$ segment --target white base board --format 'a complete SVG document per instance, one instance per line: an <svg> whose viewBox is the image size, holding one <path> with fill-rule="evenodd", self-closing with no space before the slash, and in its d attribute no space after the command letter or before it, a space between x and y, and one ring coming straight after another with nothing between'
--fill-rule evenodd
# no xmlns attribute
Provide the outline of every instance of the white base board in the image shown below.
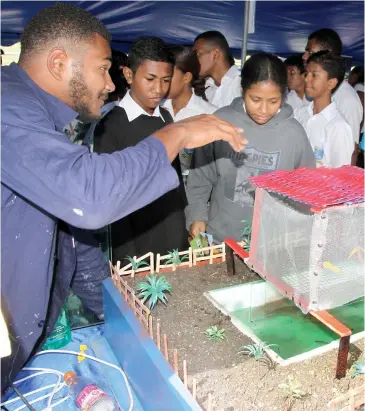
<svg viewBox="0 0 365 411"><path fill-rule="evenodd" d="M264 281L253 282L225 288L204 293L205 297L218 309L224 314L231 317L232 324L245 335L252 339L255 343L259 344L263 342L248 326L242 323L239 319L235 317L234 312L240 309L262 306L266 304L285 299L272 285ZM283 366L309 359L339 347L339 339L328 344L298 355L285 359L279 356L276 352L269 348L265 350L272 360ZM352 335L350 339L352 343L365 337L365 331Z"/></svg>

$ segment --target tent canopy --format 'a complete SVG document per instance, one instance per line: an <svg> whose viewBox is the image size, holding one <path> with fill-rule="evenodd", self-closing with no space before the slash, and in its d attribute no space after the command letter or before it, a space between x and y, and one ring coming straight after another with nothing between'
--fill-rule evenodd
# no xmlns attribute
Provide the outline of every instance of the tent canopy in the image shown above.
<svg viewBox="0 0 365 411"><path fill-rule="evenodd" d="M170 44L191 44L198 34L207 30L219 30L225 35L236 57L240 56L243 32L244 12L244 1L108 1L86 1L72 2L91 12L105 24L114 36L112 46L123 51L128 51L130 43L141 35L153 35L161 38ZM325 27L335 29L339 34L343 42L343 55L352 57L354 63L362 63L364 59L364 3L360 1L256 1L255 33L248 36L248 52L265 51L285 56L303 52L308 35L313 31ZM1 15L2 45L10 45L18 41L21 34L30 18L41 9L53 3L49 1L3 1Z"/></svg>

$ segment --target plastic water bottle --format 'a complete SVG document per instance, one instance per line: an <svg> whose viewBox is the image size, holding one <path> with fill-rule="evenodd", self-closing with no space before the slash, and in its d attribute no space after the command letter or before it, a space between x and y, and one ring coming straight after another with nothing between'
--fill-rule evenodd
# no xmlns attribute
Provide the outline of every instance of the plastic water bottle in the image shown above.
<svg viewBox="0 0 365 411"><path fill-rule="evenodd" d="M85 377L79 377L72 370L64 374L64 381L69 387L70 394L74 399L77 406L84 411L115 411L114 401L92 381Z"/></svg>

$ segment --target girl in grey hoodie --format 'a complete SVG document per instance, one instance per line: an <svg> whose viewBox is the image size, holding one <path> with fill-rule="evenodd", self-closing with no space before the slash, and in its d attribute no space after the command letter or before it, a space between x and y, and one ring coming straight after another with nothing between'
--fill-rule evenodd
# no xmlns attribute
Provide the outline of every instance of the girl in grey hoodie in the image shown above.
<svg viewBox="0 0 365 411"><path fill-rule="evenodd" d="M232 238L240 242L244 220L251 224L253 215L254 189L247 178L281 169L291 170L301 167L315 167L315 160L311 146L303 128L294 118L291 106L284 103L284 95L287 84L287 77L285 65L278 57L267 53L259 53L247 60L242 70L241 83L243 98L237 98L228 106L218 110L214 114L243 129L245 136L249 142L243 152L237 154L225 141L218 141L195 150L187 185L188 205L185 210L188 229L193 237L205 231L213 235L214 240L220 242L227 238Z"/></svg>

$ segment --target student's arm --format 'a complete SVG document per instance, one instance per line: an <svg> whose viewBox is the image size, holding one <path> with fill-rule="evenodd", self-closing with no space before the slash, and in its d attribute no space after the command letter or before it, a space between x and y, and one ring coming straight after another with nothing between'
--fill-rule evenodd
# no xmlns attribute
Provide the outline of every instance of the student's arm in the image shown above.
<svg viewBox="0 0 365 411"><path fill-rule="evenodd" d="M354 148L354 143L351 129L349 125L344 121L330 128L324 147L324 154L326 159L326 163L331 167L339 167L345 165L350 165Z"/></svg>
<svg viewBox="0 0 365 411"><path fill-rule="evenodd" d="M343 116L347 122L351 129L353 139L355 143L352 155L351 164L356 165L357 161L359 145L360 127L363 117L363 107L361 103L360 99L356 93L354 98L350 99L336 100L336 104L337 108Z"/></svg>
<svg viewBox="0 0 365 411"><path fill-rule="evenodd" d="M357 91L357 93L360 99L362 106L363 112L363 116L362 121L360 127L360 131L364 122L364 92L362 91Z"/></svg>
<svg viewBox="0 0 365 411"><path fill-rule="evenodd" d="M192 162L192 167L189 172L186 190L188 205L185 210L187 228L194 237L201 231L204 232L208 221L208 203L212 190L217 182L217 174L216 165L213 152L214 150L214 145L213 143L194 150Z"/></svg>

